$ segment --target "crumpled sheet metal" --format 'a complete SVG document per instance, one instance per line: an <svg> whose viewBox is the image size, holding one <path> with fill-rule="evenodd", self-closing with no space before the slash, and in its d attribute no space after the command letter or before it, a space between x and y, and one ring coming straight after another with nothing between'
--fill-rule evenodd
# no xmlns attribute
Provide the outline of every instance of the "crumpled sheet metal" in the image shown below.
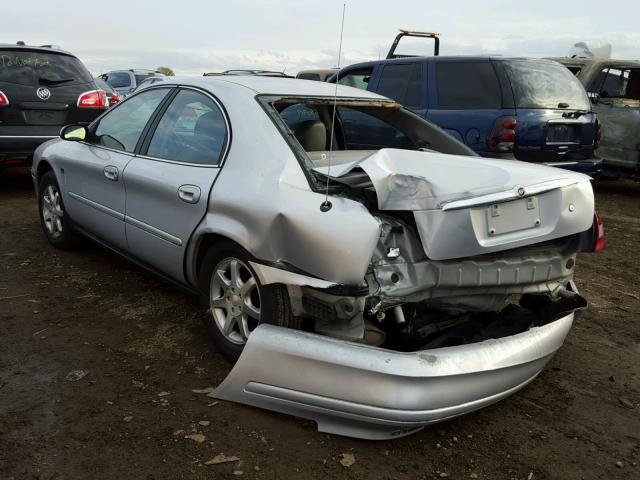
<svg viewBox="0 0 640 480"><path fill-rule="evenodd" d="M378 440L396 438L410 434L430 424L479 409L512 394L533 380L562 344L572 324L574 316L572 312L546 325L512 336L467 345L404 353L334 339L314 334L266 324L258 326L252 333L239 360L226 378L210 396L216 398L272 410L317 421L319 431L359 438Z"/></svg>
<svg viewBox="0 0 640 480"><path fill-rule="evenodd" d="M439 209L444 202L511 190L518 185L526 186L565 178L572 183L587 181L589 177L582 174L531 163L512 160L500 160L468 156L448 155L439 153L396 149L382 149L364 158L340 165L316 167L314 170L338 180L357 168L364 170L371 180L377 196L379 210L402 210L406 211Z"/></svg>

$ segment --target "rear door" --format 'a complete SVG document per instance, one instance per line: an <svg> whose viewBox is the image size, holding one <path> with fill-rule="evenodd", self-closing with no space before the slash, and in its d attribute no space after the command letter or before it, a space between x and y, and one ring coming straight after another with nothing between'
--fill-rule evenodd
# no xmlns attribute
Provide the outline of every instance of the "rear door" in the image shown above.
<svg viewBox="0 0 640 480"><path fill-rule="evenodd" d="M193 88L181 88L161 116L156 119L142 146L141 154L127 164L124 174L124 179L127 193L126 212L126 235L131 253L150 265L179 281L184 281L184 257L187 245L192 233L207 211L209 194L229 145L230 132L227 118L217 100L209 94ZM158 87L148 87L143 92L155 91Z"/></svg>
<svg viewBox="0 0 640 480"><path fill-rule="evenodd" d="M123 178L125 167L132 159L141 135L154 112L171 89L164 88L150 91L144 91L125 102L116 106L102 117L97 124L93 125L87 142L69 142L63 156L59 161L62 168L66 207L72 219L80 226L100 239L119 249L126 250L127 246L124 223L126 193Z"/></svg>
<svg viewBox="0 0 640 480"><path fill-rule="evenodd" d="M487 142L497 118L514 114L514 110L503 108L502 91L498 75L491 61L487 59L469 61L459 60L438 59L430 64L429 79L431 86L429 90L429 109L427 113L427 119L438 125L448 133L474 150L482 154L488 154Z"/></svg>
<svg viewBox="0 0 640 480"><path fill-rule="evenodd" d="M599 156L603 158L604 166L629 169L640 168L640 67L627 67L610 65L603 68L589 88L590 92L597 93L599 97L593 108L602 124L602 136L598 152Z"/></svg>
<svg viewBox="0 0 640 480"><path fill-rule="evenodd" d="M595 117L592 111L590 102L581 83L567 68L555 62L527 60L507 60L495 62L503 68L510 82L516 107L517 118L515 156L520 160L544 162L568 165L592 158L596 131Z"/></svg>

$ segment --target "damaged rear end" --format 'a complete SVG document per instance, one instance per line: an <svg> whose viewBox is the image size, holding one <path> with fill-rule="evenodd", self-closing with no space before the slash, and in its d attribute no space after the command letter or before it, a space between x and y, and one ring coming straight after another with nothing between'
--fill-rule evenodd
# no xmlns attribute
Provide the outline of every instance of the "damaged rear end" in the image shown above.
<svg viewBox="0 0 640 480"><path fill-rule="evenodd" d="M253 266L263 284L280 283L287 285L293 314L305 319L306 332L263 324L253 331L236 366L213 396L314 419L322 431L378 440L405 435L427 425L486 406L522 388L538 374L562 344L578 311L587 306L572 282L577 252L592 250L600 232L594 226L594 199L588 177L577 173L514 161L482 159L438 129L390 101L337 100L336 129L331 131L333 99L268 97L261 100L299 159L311 182L320 192L325 185L330 199L345 198L362 203L379 225L375 246L361 284L347 285L258 264Z"/></svg>

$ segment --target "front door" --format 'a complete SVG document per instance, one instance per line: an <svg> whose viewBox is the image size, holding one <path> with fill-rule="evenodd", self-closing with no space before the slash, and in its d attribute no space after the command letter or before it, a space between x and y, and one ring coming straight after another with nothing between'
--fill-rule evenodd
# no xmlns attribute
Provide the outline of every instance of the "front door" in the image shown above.
<svg viewBox="0 0 640 480"><path fill-rule="evenodd" d="M184 258L187 244L191 235L206 213L210 191L228 146L229 138L227 120L215 99L201 91L185 87L178 92L160 118L156 120L157 125L145 139L140 156L136 156L126 167L124 177L127 193L126 216L126 233L130 250L135 256L178 281L184 281Z"/></svg>
<svg viewBox="0 0 640 480"><path fill-rule="evenodd" d="M605 169L609 167L629 169L640 168L640 68L618 68L611 66L603 69L597 78L597 89L594 93L598 94L599 98L593 107L602 125L602 133L598 155L602 158Z"/></svg>
<svg viewBox="0 0 640 480"><path fill-rule="evenodd" d="M109 111L92 129L87 142L69 142L69 148L61 162L64 171L63 180L66 194L65 203L70 216L77 224L102 240L120 249L126 249L127 245L124 226L125 204L126 194L122 175L127 165L131 160L140 136L151 116L170 89L165 88L141 93Z"/></svg>

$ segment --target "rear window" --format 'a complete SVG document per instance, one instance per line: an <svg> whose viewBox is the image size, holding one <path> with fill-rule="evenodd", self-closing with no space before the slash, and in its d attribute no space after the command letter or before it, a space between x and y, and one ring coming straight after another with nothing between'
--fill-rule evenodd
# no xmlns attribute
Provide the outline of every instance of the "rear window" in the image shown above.
<svg viewBox="0 0 640 480"><path fill-rule="evenodd" d="M34 86L41 85L54 85L61 84L68 85L92 82L92 77L78 58L64 54L23 50L0 50L0 82L5 82L17 84Z"/></svg>
<svg viewBox="0 0 640 480"><path fill-rule="evenodd" d="M498 109L502 107L502 98L500 85L493 65L488 61L482 62L436 62L436 68L438 103L440 109Z"/></svg>
<svg viewBox="0 0 640 480"><path fill-rule="evenodd" d="M559 64L517 60L504 62L504 66L512 86L516 108L542 108L547 109L558 108L560 103L569 104L567 108L590 111L590 102L582 85L572 73L565 67Z"/></svg>
<svg viewBox="0 0 640 480"><path fill-rule="evenodd" d="M128 72L112 72L104 76L105 81L115 88L119 88L128 87L131 85L131 78Z"/></svg>
<svg viewBox="0 0 640 480"><path fill-rule="evenodd" d="M316 73L301 73L296 77L299 79L304 79L317 81L321 81L320 75Z"/></svg>

